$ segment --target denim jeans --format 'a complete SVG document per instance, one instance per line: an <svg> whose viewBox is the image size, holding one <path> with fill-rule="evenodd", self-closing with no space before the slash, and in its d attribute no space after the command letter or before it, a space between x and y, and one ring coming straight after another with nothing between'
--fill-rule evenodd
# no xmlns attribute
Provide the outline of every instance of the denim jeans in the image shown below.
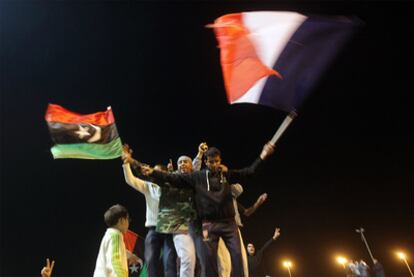
<svg viewBox="0 0 414 277"><path fill-rule="evenodd" d="M218 255L218 242L220 237L222 238L231 256L231 269L232 267L231 276L234 277L244 277L244 274L241 249L240 237L237 225L234 221L228 221L224 222L205 222L203 225L204 238L201 234L196 241L197 252L199 252L200 262L202 270L201 276L204 277L219 276L217 263Z"/></svg>
<svg viewBox="0 0 414 277"><path fill-rule="evenodd" d="M177 272L176 265L177 255L174 247L172 235L159 233L155 231L155 227L150 227L146 236L145 241L145 249L144 254L146 263L148 267L148 277L177 277ZM162 274L160 262L161 250L163 250L162 261L163 259L164 274Z"/></svg>

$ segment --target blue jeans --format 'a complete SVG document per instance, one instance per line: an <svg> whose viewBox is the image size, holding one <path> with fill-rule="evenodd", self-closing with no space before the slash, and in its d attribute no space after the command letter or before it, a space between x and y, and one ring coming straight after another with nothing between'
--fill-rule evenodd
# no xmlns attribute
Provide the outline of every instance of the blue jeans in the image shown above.
<svg viewBox="0 0 414 277"><path fill-rule="evenodd" d="M172 236L171 234L165 234L159 233L155 231L155 227L150 227L146 236L145 241L145 248L144 252L145 260L147 264L148 268L148 277L176 277L177 275L176 263L177 259L177 255L174 246ZM163 275L160 264L161 248L163 251L162 259L163 261L164 273Z"/></svg>
<svg viewBox="0 0 414 277"><path fill-rule="evenodd" d="M238 232L238 228L235 221L227 221L223 222L205 222L203 225L203 233L208 235L203 239L203 235L199 235L195 242L198 254L199 254L201 269L201 276L204 277L219 276L217 261L218 242L220 237L222 238L231 256L232 269L231 274L232 277L244 277L244 274L241 249L240 237Z"/></svg>

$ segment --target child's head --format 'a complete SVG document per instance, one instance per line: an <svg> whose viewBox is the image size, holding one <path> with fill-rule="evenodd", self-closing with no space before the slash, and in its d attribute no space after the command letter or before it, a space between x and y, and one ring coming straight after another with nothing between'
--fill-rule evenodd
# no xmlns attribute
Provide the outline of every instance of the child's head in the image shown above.
<svg viewBox="0 0 414 277"><path fill-rule="evenodd" d="M104 217L105 222L108 227L116 228L122 232L126 232L128 230L129 226L129 215L127 209L121 205L117 204L111 207L105 212Z"/></svg>

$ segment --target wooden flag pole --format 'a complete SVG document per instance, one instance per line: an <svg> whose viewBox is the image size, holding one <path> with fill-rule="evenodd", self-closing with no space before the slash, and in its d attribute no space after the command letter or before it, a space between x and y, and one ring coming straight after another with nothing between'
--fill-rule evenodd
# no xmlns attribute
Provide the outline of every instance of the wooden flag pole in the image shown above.
<svg viewBox="0 0 414 277"><path fill-rule="evenodd" d="M275 146L277 142L287 128L293 120L297 115L297 113L293 111L292 112L291 111L287 117L286 115L286 117L276 132L273 136L270 142L273 146Z"/></svg>

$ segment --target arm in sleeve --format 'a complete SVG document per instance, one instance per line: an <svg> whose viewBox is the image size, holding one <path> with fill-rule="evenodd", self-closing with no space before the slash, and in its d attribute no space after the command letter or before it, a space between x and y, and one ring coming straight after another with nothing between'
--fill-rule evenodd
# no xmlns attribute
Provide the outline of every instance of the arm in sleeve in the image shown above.
<svg viewBox="0 0 414 277"><path fill-rule="evenodd" d="M256 255L260 261L262 258L263 253L275 240L272 238L266 242L257 252Z"/></svg>
<svg viewBox="0 0 414 277"><path fill-rule="evenodd" d="M111 235L111 239L110 239L106 253L106 259L109 268L111 272L111 276L118 277L128 277L128 267L124 268L128 261L122 259L126 259L126 255L123 243L123 239L121 234L116 233Z"/></svg>
<svg viewBox="0 0 414 277"><path fill-rule="evenodd" d="M173 186L182 188L183 187L194 187L194 180L195 174L193 173L185 174L181 174L167 173L155 170L154 170L150 176L157 181L158 184L164 184L162 183L166 182L170 183Z"/></svg>
<svg viewBox="0 0 414 277"><path fill-rule="evenodd" d="M229 170L228 173L228 177L230 181L230 183L235 183L239 182L242 178L248 177L252 175L256 172L256 170L261 163L263 159L257 158L251 165L242 169L233 170Z"/></svg>
<svg viewBox="0 0 414 277"><path fill-rule="evenodd" d="M262 193L264 194L261 194L254 204L250 207L246 209L245 210L243 214L248 217L249 216L253 214L266 200L267 198L267 193Z"/></svg>
<svg viewBox="0 0 414 277"><path fill-rule="evenodd" d="M248 217L254 213L257 209L259 206L255 203L254 205L248 208L245 208L243 212L244 215Z"/></svg>
<svg viewBox="0 0 414 277"><path fill-rule="evenodd" d="M134 176L131 170L130 164L128 163L124 164L123 163L123 167L124 175L126 183L135 189L144 194L147 189L146 182Z"/></svg>
<svg viewBox="0 0 414 277"><path fill-rule="evenodd" d="M201 170L202 162L202 155L199 155L199 154L193 159L192 163L193 169L193 171L199 171Z"/></svg>

